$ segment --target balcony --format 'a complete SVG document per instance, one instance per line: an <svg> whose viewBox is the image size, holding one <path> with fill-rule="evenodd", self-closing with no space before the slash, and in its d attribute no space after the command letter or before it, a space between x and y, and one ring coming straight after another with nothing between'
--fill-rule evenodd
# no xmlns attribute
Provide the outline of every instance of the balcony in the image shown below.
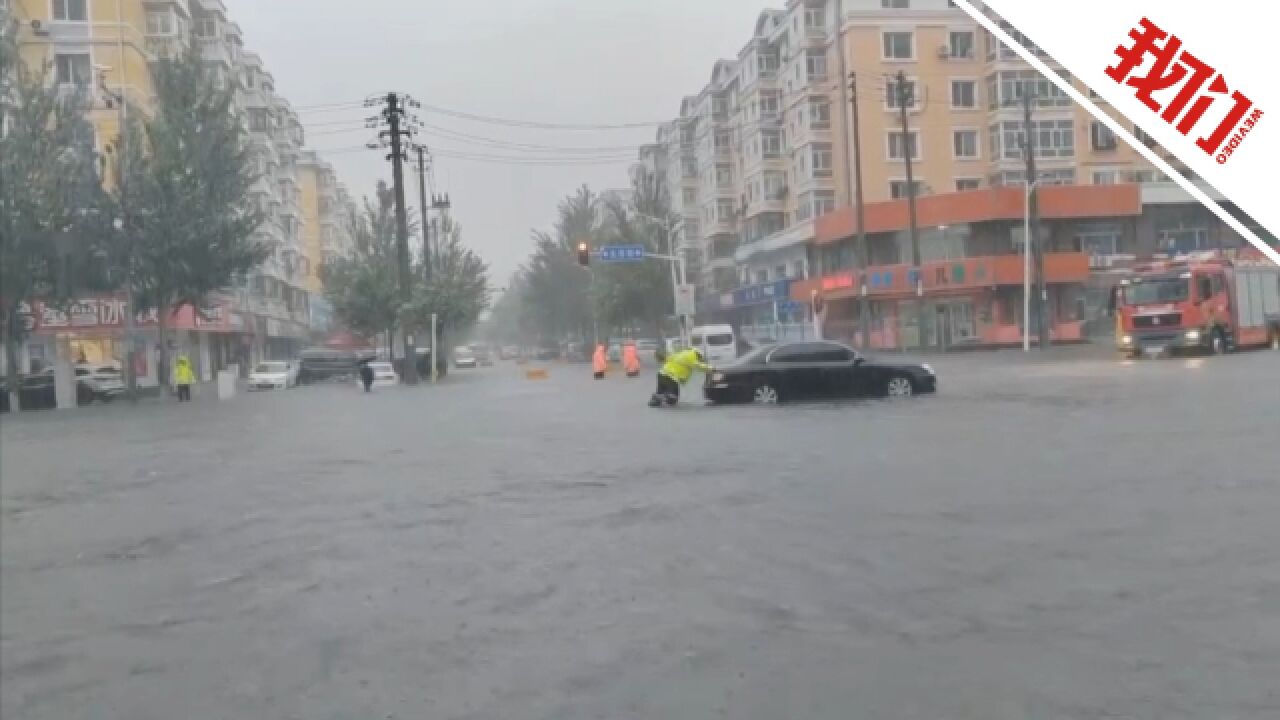
<svg viewBox="0 0 1280 720"><path fill-rule="evenodd" d="M236 60L231 44L224 39L219 37L198 38L198 41L202 56L207 62L218 63L229 69L234 68Z"/></svg>

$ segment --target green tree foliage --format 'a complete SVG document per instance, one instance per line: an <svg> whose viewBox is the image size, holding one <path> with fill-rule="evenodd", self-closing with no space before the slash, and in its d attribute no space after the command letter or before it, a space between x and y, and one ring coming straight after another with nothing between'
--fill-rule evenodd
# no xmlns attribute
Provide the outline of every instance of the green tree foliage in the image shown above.
<svg viewBox="0 0 1280 720"><path fill-rule="evenodd" d="M677 219L671 215L667 191L660 177L640 173L633 180L631 203L610 200L603 202L585 186L561 202L553 233L534 231L534 251L494 313L494 325L526 342L532 334L543 340L559 340L572 335L589 339L593 311L603 335L625 331L658 334L665 318L673 312L671 270L666 260L649 259L642 262L613 264L593 263L590 273L577 264L576 247L579 242L588 241L593 249L612 244L641 245L654 254L668 254L666 231Z"/></svg>
<svg viewBox="0 0 1280 720"><path fill-rule="evenodd" d="M456 223L446 223L445 229L433 253L431 279L429 283L419 283L407 311L406 321L421 333L430 331L432 313L437 317L437 329L441 336L460 337L473 327L489 303L488 269L486 263L462 244L462 227ZM414 277L424 277L423 269L419 264Z"/></svg>
<svg viewBox="0 0 1280 720"><path fill-rule="evenodd" d="M92 255L94 243L103 226L102 192L96 165L92 128L87 120L90 99L86 89L58 88L51 83L48 64L32 71L21 59L15 40L15 25L0 18L0 143L0 330L3 334L12 407L18 408L19 369L18 352L27 330L19 310L35 298L54 303L76 288L75 267L82 267Z"/></svg>
<svg viewBox="0 0 1280 720"><path fill-rule="evenodd" d="M212 69L204 63L196 46L177 57L160 59L152 68L156 99L152 118L125 126L124 161L117 164L116 203L124 224L121 241L126 247L117 255L127 259L123 274L131 279L137 310L157 310L160 323L162 372L168 368L166 325L170 311L183 305L202 306L208 294L232 284L233 280L262 263L273 250L257 232L265 218L250 194L257 177L252 167L248 140L233 107L235 84L219 84Z"/></svg>
<svg viewBox="0 0 1280 720"><path fill-rule="evenodd" d="M644 262L606 265L597 268L594 298L602 324L613 329L635 329L651 335L659 334L664 318L674 313L670 263L664 260L651 259ZM600 233L606 244L641 245L650 253L668 254L667 229L679 219L671 216L665 188L659 177L645 174L634 178L631 205L614 200L606 204L606 222Z"/></svg>
<svg viewBox="0 0 1280 720"><path fill-rule="evenodd" d="M379 333L390 333L397 327L400 307L399 279L397 269L395 222L390 189L381 181L376 190L377 204L365 199L363 214L352 217L350 230L355 252L349 257L332 259L321 270L326 294L338 319L349 329L369 337Z"/></svg>

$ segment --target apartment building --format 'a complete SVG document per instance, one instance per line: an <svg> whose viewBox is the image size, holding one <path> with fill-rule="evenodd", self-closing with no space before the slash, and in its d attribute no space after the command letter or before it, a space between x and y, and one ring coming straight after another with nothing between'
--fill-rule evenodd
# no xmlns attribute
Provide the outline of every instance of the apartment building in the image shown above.
<svg viewBox="0 0 1280 720"><path fill-rule="evenodd" d="M249 133L258 178L252 193L269 220L257 231L275 249L272 256L241 285L209 299L209 306L196 313L191 307L177 310L170 322L177 348L191 355L201 375L207 378L230 363L248 364L267 357L288 357L308 342L311 330L311 303L321 293L317 275L323 255L311 242L312 227L318 228L323 243L326 218L335 252L351 242L343 236L346 224L320 210L327 197L338 210L354 208L349 197L343 197L330 169L317 173L315 213L307 218L301 189L304 130L289 103L276 92L273 79L258 56L245 51L241 29L229 19L223 0L6 0L0 9L16 22L22 58L33 68L49 62L55 83L88 87L94 101L89 112L104 165L113 161L122 113L150 114L153 106L152 63L161 56L177 54L195 42L220 81L237 87L236 109ZM124 357L121 297L83 297L67 315L46 312L49 322L40 324L22 359L24 369L62 352L98 362ZM141 383L157 382L153 341L148 341L148 352L137 352ZM141 318L144 336L155 336L154 319Z"/></svg>
<svg viewBox="0 0 1280 720"><path fill-rule="evenodd" d="M939 194L1000 185L1021 185L1024 181L1025 96L1031 97L1031 127L1039 184L1108 184L1159 179L1146 162L1048 80L948 0L844 0L840 47L846 68L857 75L861 153L860 161L864 198L868 203L907 196L906 159L911 158L917 195ZM841 205L852 204L850 169L854 162L850 131L836 135L836 150L843 160L839 173ZM844 90L836 115L842 128L851 127L848 90ZM906 82L907 127L904 134L899 98L898 75ZM1002 26L1025 45L1035 47L1008 24ZM1042 59L1057 67L1052 59L1035 49Z"/></svg>

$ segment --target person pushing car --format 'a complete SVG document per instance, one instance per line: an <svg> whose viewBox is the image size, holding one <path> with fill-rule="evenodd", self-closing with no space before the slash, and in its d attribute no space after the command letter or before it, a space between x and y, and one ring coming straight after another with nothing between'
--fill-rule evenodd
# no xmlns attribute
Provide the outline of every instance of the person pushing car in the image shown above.
<svg viewBox="0 0 1280 720"><path fill-rule="evenodd" d="M657 376L657 389L649 403L650 407L658 407L663 404L674 407L679 401L680 386L688 382L695 371L710 373L714 368L706 362L701 352L694 349L686 349L670 353L667 357Z"/></svg>

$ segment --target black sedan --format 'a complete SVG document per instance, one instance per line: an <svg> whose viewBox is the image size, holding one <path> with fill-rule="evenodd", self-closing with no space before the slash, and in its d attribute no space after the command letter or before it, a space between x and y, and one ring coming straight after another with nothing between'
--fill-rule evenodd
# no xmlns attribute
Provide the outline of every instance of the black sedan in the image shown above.
<svg viewBox="0 0 1280 720"><path fill-rule="evenodd" d="M882 362L868 359L847 346L831 342L803 342L760 347L733 364L708 373L703 394L712 403L746 403L775 404L781 402L859 397L896 397L935 392L937 380L933 370L927 364Z"/></svg>

